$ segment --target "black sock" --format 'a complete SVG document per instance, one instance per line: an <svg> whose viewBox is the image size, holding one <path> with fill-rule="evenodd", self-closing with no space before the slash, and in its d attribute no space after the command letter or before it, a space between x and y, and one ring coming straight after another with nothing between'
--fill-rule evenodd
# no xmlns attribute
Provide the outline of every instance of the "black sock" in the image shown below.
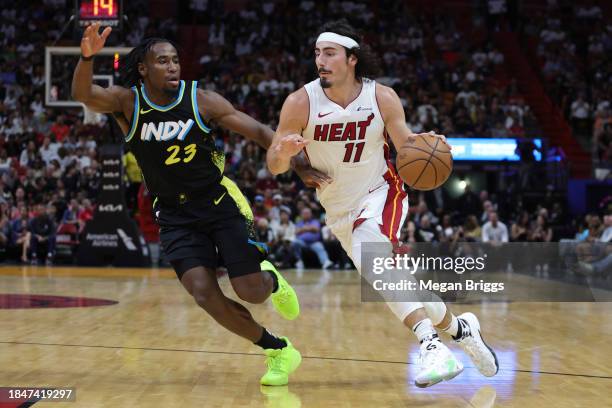
<svg viewBox="0 0 612 408"><path fill-rule="evenodd" d="M273 281L273 288L272 293L274 293L278 290L279 286L278 282L278 278L274 272L267 270L265 270L266 273L267 271L270 275Z"/></svg>
<svg viewBox="0 0 612 408"><path fill-rule="evenodd" d="M263 261L266 260L265 256L266 255L261 253L257 246L253 245L249 245L249 248L255 258L261 260L259 261ZM278 279L275 273L269 270L264 270L267 272L271 275L273 282L273 288L272 293L275 293L278 289ZM264 271L263 268L262 271Z"/></svg>
<svg viewBox="0 0 612 408"><path fill-rule="evenodd" d="M264 328L263 329L262 335L259 341L255 342L254 344L264 349L281 349L287 346L286 341L271 334Z"/></svg>

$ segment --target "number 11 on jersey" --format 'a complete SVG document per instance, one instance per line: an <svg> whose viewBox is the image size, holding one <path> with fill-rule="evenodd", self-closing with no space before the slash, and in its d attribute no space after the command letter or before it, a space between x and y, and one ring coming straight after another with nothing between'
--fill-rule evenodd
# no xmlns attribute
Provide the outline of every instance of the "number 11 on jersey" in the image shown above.
<svg viewBox="0 0 612 408"><path fill-rule="evenodd" d="M344 157L343 162L351 162L351 158L352 156L354 145L356 145L354 158L352 162L358 162L360 161L365 142L361 142L357 143L349 143L345 144L345 153Z"/></svg>

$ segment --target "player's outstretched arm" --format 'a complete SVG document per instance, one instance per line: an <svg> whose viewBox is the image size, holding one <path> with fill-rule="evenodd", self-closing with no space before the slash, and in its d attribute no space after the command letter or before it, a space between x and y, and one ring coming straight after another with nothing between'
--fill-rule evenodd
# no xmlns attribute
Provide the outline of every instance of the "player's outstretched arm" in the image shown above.
<svg viewBox="0 0 612 408"><path fill-rule="evenodd" d="M85 30L81 42L81 51L82 57L79 61L73 75L72 88L71 92L73 99L84 104L90 109L96 112L102 113L121 112L122 108L120 101L122 94L131 92L123 87L114 86L106 89L92 83L93 77L93 61L91 58L103 48L105 42L112 30L109 26L100 35L99 31L100 23L89 25ZM90 59L85 61L83 58Z"/></svg>
<svg viewBox="0 0 612 408"><path fill-rule="evenodd" d="M267 164L271 173L275 175L288 171L290 167L292 157L298 155L306 145L309 142L301 136L302 130L306 127L308 119L309 103L306 91L302 88L288 96L283 105L280 115L279 124L271 147L267 153Z"/></svg>
<svg viewBox="0 0 612 408"><path fill-rule="evenodd" d="M376 91L379 107L385 123L385 127L395 147L398 148L411 141L421 134L414 134L407 126L403 107L399 98L395 91L391 88L376 83ZM434 132L429 132L433 135L440 138L446 143L446 139L444 136L435 134Z"/></svg>
<svg viewBox="0 0 612 408"><path fill-rule="evenodd" d="M198 100L198 108L201 116L207 121L214 121L224 128L240 134L249 139L254 141L259 145L269 151L274 134L271 128L263 124L246 114L235 109L232 104L220 95L212 91L198 90L197 96ZM323 181L327 181L327 176L320 172L312 168L306 160L299 160L297 158L290 165L307 186L312 187L316 187Z"/></svg>
<svg viewBox="0 0 612 408"><path fill-rule="evenodd" d="M226 129L237 133L249 139L254 141L260 146L267 150L270 146L274 133L271 128L259 122L250 116L234 108L230 102L216 92L198 89L197 93L198 107L200 114L205 121L212 121Z"/></svg>

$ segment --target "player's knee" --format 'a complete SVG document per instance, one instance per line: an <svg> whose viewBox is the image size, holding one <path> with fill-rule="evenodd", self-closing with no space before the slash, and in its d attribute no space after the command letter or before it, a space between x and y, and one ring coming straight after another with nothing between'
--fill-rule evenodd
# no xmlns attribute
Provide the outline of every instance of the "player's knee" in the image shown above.
<svg viewBox="0 0 612 408"><path fill-rule="evenodd" d="M267 273L265 275L260 273L255 273L251 274L248 274L231 279L231 283L235 292L241 300L249 303L256 304L263 303L268 298L271 288L272 282L266 279Z"/></svg>
<svg viewBox="0 0 612 408"><path fill-rule="evenodd" d="M209 297L203 294L194 294L193 297L197 305L203 309L207 310L209 302Z"/></svg>
<svg viewBox="0 0 612 408"><path fill-rule="evenodd" d="M441 300L437 302L426 302L423 304L427 313L431 320L434 325L436 326L440 325L443 321L447 313L447 308L445 304Z"/></svg>
<svg viewBox="0 0 612 408"><path fill-rule="evenodd" d="M216 294L213 288L207 285L195 285L192 291L192 295L196 303L203 309L208 310L212 307Z"/></svg>

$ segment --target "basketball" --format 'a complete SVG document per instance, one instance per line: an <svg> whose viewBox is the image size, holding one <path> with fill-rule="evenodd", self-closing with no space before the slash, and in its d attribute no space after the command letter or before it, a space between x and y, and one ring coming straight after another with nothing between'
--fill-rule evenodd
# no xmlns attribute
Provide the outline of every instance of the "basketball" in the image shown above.
<svg viewBox="0 0 612 408"><path fill-rule="evenodd" d="M418 135L414 141L410 141L399 148L396 161L396 167L400 176L407 185L414 189L425 191L434 189L440 187L448 178L452 170L453 159L449 146L441 141L441 139L432 135L427 134L423 135Z"/></svg>

